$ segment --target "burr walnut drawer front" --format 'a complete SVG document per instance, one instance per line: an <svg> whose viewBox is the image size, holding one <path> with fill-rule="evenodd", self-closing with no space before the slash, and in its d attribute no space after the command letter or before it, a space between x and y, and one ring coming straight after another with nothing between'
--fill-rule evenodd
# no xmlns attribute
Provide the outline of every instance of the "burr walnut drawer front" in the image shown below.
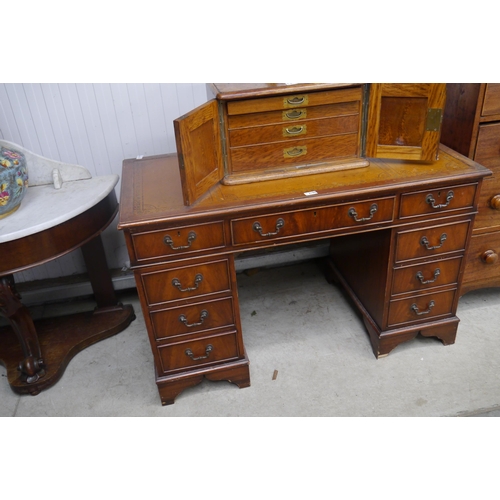
<svg viewBox="0 0 500 500"><path fill-rule="evenodd" d="M234 328L235 321L234 306L232 297L225 298L160 310L150 311L150 315L154 336L157 341L170 337L195 333L203 331Z"/></svg>
<svg viewBox="0 0 500 500"><path fill-rule="evenodd" d="M362 97L362 86L357 87L307 93L299 93L276 97L267 97L252 99L238 100L227 103L227 113L229 116L272 111L277 110L286 110L346 102L357 101L361 101Z"/></svg>
<svg viewBox="0 0 500 500"><path fill-rule="evenodd" d="M164 230L159 230L137 233L132 233L131 238L134 251L137 262L163 257L177 256L181 254L194 253L209 249L223 247L225 243L224 237L223 222L214 222L193 226L174 227Z"/></svg>
<svg viewBox="0 0 500 500"><path fill-rule="evenodd" d="M419 295L408 298L402 299L391 300L389 307L388 324L389 327L406 323L420 322L427 321L432 318L444 317L452 314L453 305L456 289L439 292L434 292L430 294Z"/></svg>
<svg viewBox="0 0 500 500"><path fill-rule="evenodd" d="M241 245L283 239L314 233L318 233L352 227L360 227L372 224L387 223L393 221L394 205L394 197L384 198L325 207L321 207L277 214L257 216L241 219L231 220L231 230L233 245Z"/></svg>
<svg viewBox="0 0 500 500"><path fill-rule="evenodd" d="M400 217L405 218L464 209L472 209L474 206L474 202L477 186L477 184L466 185L422 191L415 193L403 194L401 198L401 204Z"/></svg>
<svg viewBox="0 0 500 500"><path fill-rule="evenodd" d="M393 273L393 279L392 294L394 295L450 285L457 285L460 268L462 261L462 257L454 257L454 258L429 262L422 262L409 266L396 268Z"/></svg>
<svg viewBox="0 0 500 500"><path fill-rule="evenodd" d="M428 258L437 255L452 252L464 251L470 223L470 220L455 223L398 232L397 237L396 258L396 262L419 258Z"/></svg>
<svg viewBox="0 0 500 500"><path fill-rule="evenodd" d="M166 373L188 368L193 368L233 360L239 357L236 333L232 332L225 334L181 341L164 345L158 347L158 352L161 363L161 372Z"/></svg>
<svg viewBox="0 0 500 500"><path fill-rule="evenodd" d="M147 304L152 307L169 301L175 301L195 297L227 292L231 292L231 284L228 259L181 267L155 268L145 271L141 271L139 275L141 280Z"/></svg>

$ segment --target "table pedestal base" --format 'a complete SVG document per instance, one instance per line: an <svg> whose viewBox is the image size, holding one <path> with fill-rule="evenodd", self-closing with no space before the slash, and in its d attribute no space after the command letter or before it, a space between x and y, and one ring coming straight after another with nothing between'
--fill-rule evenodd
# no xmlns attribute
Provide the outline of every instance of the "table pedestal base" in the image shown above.
<svg viewBox="0 0 500 500"><path fill-rule="evenodd" d="M93 311L39 320L34 322L41 352L43 357L44 373L35 381L30 383L22 375L18 368L20 361L25 357L18 338L10 326L0 327L0 362L6 367L8 380L13 391L19 394L28 394L35 395L55 384L61 377L70 360L79 352L97 342L123 331L135 317L132 305L118 305L107 308L98 308Z"/></svg>

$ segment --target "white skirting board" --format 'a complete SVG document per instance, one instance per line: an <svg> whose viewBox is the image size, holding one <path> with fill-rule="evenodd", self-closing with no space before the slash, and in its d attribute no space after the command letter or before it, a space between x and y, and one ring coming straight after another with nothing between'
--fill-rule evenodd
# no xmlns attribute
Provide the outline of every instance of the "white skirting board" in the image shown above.
<svg viewBox="0 0 500 500"><path fill-rule="evenodd" d="M248 252L235 258L236 273L240 273L248 269L276 267L328 256L329 242L323 240L319 242L279 247L267 250ZM81 278L75 277L70 277L52 280L20 283L17 287L25 306L38 305L51 302L59 302L91 296L93 292L89 281L83 275ZM116 292L134 288L136 285L132 270L117 270L112 272L112 282Z"/></svg>

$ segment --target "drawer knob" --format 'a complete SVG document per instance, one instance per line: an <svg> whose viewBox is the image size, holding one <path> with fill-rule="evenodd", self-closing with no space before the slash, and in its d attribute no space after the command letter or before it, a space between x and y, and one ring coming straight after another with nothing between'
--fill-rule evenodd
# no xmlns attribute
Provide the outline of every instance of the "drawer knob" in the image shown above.
<svg viewBox="0 0 500 500"><path fill-rule="evenodd" d="M175 278L172 281L172 285L182 292L190 292L195 290L198 289L199 285L203 279L203 278L202 274L197 274L195 275L194 286L192 287L182 288L182 287L181 283L179 279Z"/></svg>
<svg viewBox="0 0 500 500"><path fill-rule="evenodd" d="M183 314L179 316L179 321L189 328L198 326L202 325L204 321L208 316L208 311L206 310L202 310L200 315L200 319L199 322L189 324L187 319L185 315L183 315Z"/></svg>
<svg viewBox="0 0 500 500"><path fill-rule="evenodd" d="M440 238L440 244L438 245L432 246L431 247L428 239L426 236L422 237L422 238L420 242L423 247L424 245L427 250L433 250L441 248L443 246L444 242L447 238L447 234L443 233Z"/></svg>
<svg viewBox="0 0 500 500"><path fill-rule="evenodd" d="M411 309L415 314L419 316L427 314L429 314L434 306L435 306L435 302L432 300L431 300L428 305L427 309L422 311L419 311L419 309L416 303L414 303L411 305Z"/></svg>
<svg viewBox="0 0 500 500"><path fill-rule="evenodd" d="M498 195L493 196L491 200L490 201L490 206L491 208L496 210L500 210L500 194L496 194Z"/></svg>
<svg viewBox="0 0 500 500"><path fill-rule="evenodd" d="M284 226L285 222L282 218L279 218L276 222L275 228L275 232L273 232L263 233L262 227L258 221L253 223L253 229L254 231L259 233L261 237L266 237L273 236L277 235L282 227Z"/></svg>
<svg viewBox="0 0 500 500"><path fill-rule="evenodd" d="M213 346L209 343L206 347L204 357L203 355L195 358L193 353L191 349L187 348L184 353L194 361L203 360L201 359L206 359L209 357L210 353L213 349Z"/></svg>
<svg viewBox="0 0 500 500"><path fill-rule="evenodd" d="M359 218L355 208L351 207L348 212L348 216L352 218L357 222L363 222L371 220L374 216L378 209L378 207L376 203L375 203L371 205L369 213L369 217Z"/></svg>
<svg viewBox="0 0 500 500"><path fill-rule="evenodd" d="M481 256L481 260L486 264L491 265L497 263L498 259L498 255L495 251L491 250L486 250Z"/></svg>
<svg viewBox="0 0 500 500"><path fill-rule="evenodd" d="M442 204L436 204L436 201L432 195L432 194L427 195L426 200L427 203L431 205L433 209L439 209L447 207L450 203L454 196L454 193L451 189L447 194L446 199L446 203Z"/></svg>
<svg viewBox="0 0 500 500"><path fill-rule="evenodd" d="M188 233L187 245L175 247L174 246L172 238L168 235L166 235L164 239L164 243L169 246L174 250L182 250L190 248L190 247L192 243L196 238L196 234L193 230Z"/></svg>
<svg viewBox="0 0 500 500"><path fill-rule="evenodd" d="M425 280L424 282L424 276L422 272L420 271L416 273L416 277L420 282L420 283L425 285L426 284L434 283L437 279L440 274L440 269L438 268L434 271L433 278L434 279Z"/></svg>

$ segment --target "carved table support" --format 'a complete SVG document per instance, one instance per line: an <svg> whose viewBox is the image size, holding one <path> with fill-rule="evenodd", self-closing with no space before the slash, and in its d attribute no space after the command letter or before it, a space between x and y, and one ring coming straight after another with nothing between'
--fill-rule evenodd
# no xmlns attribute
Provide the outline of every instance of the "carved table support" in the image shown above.
<svg viewBox="0 0 500 500"><path fill-rule="evenodd" d="M0 314L8 320L22 348L24 359L19 362L18 368L21 373L21 379L25 382L29 384L36 382L45 375L45 368L39 343L38 338L33 321L27 308L20 302L20 295L16 292L13 275L0 277Z"/></svg>

